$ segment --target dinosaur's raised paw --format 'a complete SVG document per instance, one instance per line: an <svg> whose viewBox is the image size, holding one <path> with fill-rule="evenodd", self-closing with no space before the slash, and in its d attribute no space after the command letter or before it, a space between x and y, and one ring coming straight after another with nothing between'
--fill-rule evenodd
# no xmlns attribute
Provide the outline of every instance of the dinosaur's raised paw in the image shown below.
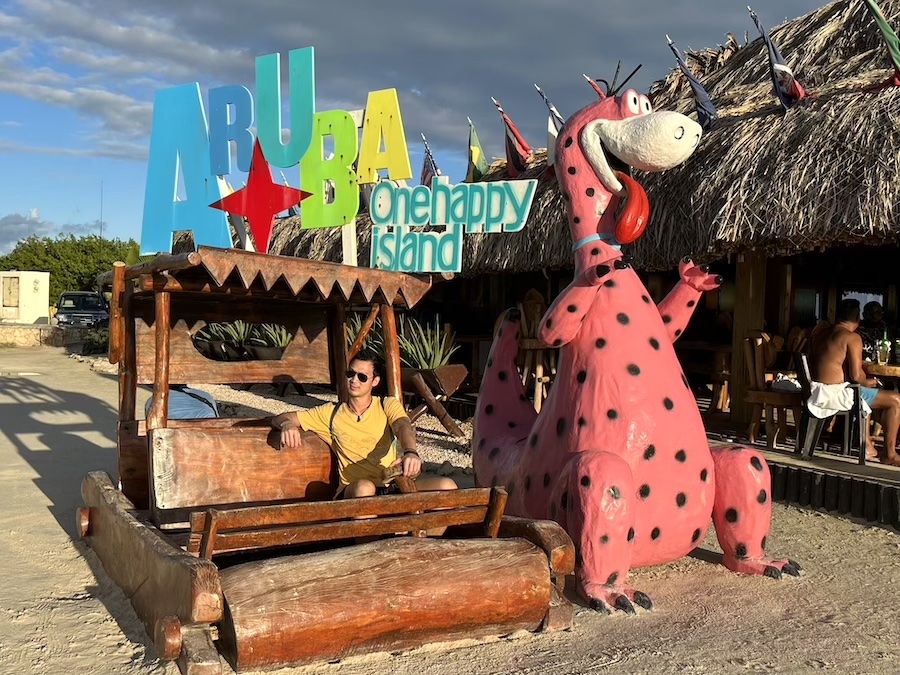
<svg viewBox="0 0 900 675"><path fill-rule="evenodd" d="M644 593L633 589L627 586L614 586L603 584L585 584L581 591L585 597L590 608L604 614L609 614L614 610L629 614L636 614L635 605L647 610L652 609L653 604L650 598Z"/></svg>
<svg viewBox="0 0 900 675"><path fill-rule="evenodd" d="M696 265L693 260L688 257L681 260L679 267L679 274L683 282L695 290L702 292L713 290L719 287L723 283L723 279L720 275L710 274L706 265L700 266Z"/></svg>
<svg viewBox="0 0 900 675"><path fill-rule="evenodd" d="M780 581L784 575L799 577L802 571L801 566L794 561L787 559L774 559L766 557L754 558L742 558L726 555L723 562L727 568L738 573L752 575L762 575Z"/></svg>

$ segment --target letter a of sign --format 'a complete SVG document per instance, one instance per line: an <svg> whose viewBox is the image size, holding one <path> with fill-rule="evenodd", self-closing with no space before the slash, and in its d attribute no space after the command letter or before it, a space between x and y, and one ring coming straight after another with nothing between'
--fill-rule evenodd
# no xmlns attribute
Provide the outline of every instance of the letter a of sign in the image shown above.
<svg viewBox="0 0 900 675"><path fill-rule="evenodd" d="M222 198L219 180L211 173L208 128L198 83L159 91L155 98L141 237L141 253L145 255L171 251L174 232L191 230L196 244L230 249L232 243L225 214L208 208L209 203ZM186 193L186 201L176 201L178 174L180 169L182 174Z"/></svg>

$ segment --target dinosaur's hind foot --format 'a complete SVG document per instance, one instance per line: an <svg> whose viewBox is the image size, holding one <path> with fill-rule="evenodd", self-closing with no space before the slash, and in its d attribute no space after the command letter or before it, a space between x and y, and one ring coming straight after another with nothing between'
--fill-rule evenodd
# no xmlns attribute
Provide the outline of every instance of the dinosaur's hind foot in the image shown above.
<svg viewBox="0 0 900 675"><path fill-rule="evenodd" d="M636 590L625 584L613 584L613 585L585 582L580 584L579 592L592 610L607 614L614 610L629 614L636 614L635 605L647 610L651 610L653 606L651 599L645 593Z"/></svg>

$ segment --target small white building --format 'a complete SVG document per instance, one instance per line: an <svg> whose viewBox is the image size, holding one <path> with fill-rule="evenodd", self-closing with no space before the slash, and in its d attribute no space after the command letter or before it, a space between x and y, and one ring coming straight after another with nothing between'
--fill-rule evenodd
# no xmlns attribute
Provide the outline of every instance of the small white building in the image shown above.
<svg viewBox="0 0 900 675"><path fill-rule="evenodd" d="M0 271L0 321L7 323L32 324L48 324L50 319L49 297L50 287L50 273L35 271Z"/></svg>

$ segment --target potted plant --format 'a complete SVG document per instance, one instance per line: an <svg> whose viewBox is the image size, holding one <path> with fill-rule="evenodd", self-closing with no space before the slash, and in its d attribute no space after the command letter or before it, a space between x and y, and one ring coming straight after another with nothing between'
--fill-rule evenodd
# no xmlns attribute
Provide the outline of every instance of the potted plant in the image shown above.
<svg viewBox="0 0 900 675"><path fill-rule="evenodd" d="M210 359L223 361L229 359L223 346L229 337L226 331L226 325L219 323L210 323L205 326L193 336L193 341L195 346L201 354Z"/></svg>
<svg viewBox="0 0 900 675"><path fill-rule="evenodd" d="M235 361L245 360L248 355L245 346L253 334L253 325L240 320L235 321L224 325L223 330L226 340L223 346L228 360Z"/></svg>
<svg viewBox="0 0 900 675"><path fill-rule="evenodd" d="M258 360L280 360L285 349L293 339L293 335L282 325L270 323L254 326L253 332L245 346L248 352Z"/></svg>
<svg viewBox="0 0 900 675"><path fill-rule="evenodd" d="M407 382L417 371L421 373L424 380L435 394L448 398L459 388L468 373L465 365L449 363L450 358L460 347L453 344L453 334L444 332L439 316L435 317L434 323L422 323L411 317L403 316L400 321L398 335L400 346L401 361L405 365L403 377Z"/></svg>

